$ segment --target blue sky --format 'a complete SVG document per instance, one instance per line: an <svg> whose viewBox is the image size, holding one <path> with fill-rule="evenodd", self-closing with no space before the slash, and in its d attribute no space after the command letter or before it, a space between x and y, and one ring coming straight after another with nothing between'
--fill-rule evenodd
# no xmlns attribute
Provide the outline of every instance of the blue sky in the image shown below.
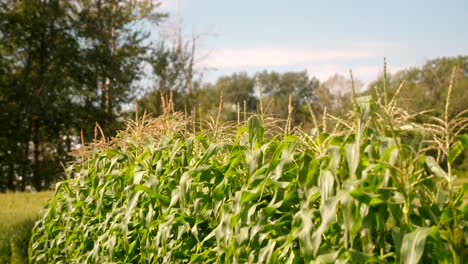
<svg viewBox="0 0 468 264"><path fill-rule="evenodd" d="M200 35L197 64L199 68L211 68L203 72L203 80L212 82L221 76L243 71L253 73L263 70L288 71L298 71L307 70L311 76L315 76L324 81L335 73L347 75L351 67L356 78L368 82L374 79L382 70L383 58L387 57L389 70L393 72L412 66L419 66L429 59L445 56L468 55L468 0L449 0L445 1L421 0L408 1L398 0L388 1L376 0L329 1L299 0L280 1L276 0L162 0L162 8L170 14L172 21L177 21L177 14L180 14L185 34L189 36L193 34Z"/></svg>

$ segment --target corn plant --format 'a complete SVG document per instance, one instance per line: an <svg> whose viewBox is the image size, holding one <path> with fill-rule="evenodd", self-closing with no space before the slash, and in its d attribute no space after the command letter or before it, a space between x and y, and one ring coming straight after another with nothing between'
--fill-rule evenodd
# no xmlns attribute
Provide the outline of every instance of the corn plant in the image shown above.
<svg viewBox="0 0 468 264"><path fill-rule="evenodd" d="M191 125L179 117L137 121L112 141L104 144L96 144L67 169L69 178L57 184L54 197L46 207L40 220L36 223L30 245L30 262L35 263L339 263L466 263L468 259L468 206L462 204L468 185L454 186L450 165L468 144L462 129L455 135L450 132L451 125L441 126L417 124L412 121L412 116L397 107L395 98L375 98L357 97L349 120L340 120L333 133L317 127L312 134L287 127L284 133L264 126L265 117L251 117L244 123L238 121L237 133L229 132L225 138L217 120L212 132L190 130ZM437 142L447 143L441 149L446 158L429 156ZM451 123L447 119L442 122L463 127L466 122L460 119ZM425 139L418 144L404 143L417 136Z"/></svg>

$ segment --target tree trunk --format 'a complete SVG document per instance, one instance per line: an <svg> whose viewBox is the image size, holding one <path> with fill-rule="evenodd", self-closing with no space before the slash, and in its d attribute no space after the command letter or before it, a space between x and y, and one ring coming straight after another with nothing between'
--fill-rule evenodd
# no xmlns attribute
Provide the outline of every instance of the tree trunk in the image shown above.
<svg viewBox="0 0 468 264"><path fill-rule="evenodd" d="M186 93L189 98L192 92L192 88L193 70L194 63L196 44L196 37L194 36L192 36L191 50L190 53L189 63L187 66L186 75L185 73L186 79L186 86L187 84Z"/></svg>
<svg viewBox="0 0 468 264"><path fill-rule="evenodd" d="M8 166L9 170L8 168L7 185L7 189L11 191L13 191L15 189L14 180L14 164L11 164Z"/></svg>
<svg viewBox="0 0 468 264"><path fill-rule="evenodd" d="M111 120L112 104L111 93L112 85L110 76L105 76L104 84L102 87L102 99L105 117L105 128L108 133ZM107 68L113 64L113 58L115 54L116 46L116 38L115 19L114 17L116 12L117 6L117 1L112 1L111 19L110 24L110 30L111 36L110 43L106 41L105 45L109 45L108 47L110 50L110 57L111 65L107 65ZM107 31L104 26L102 31Z"/></svg>
<svg viewBox="0 0 468 264"><path fill-rule="evenodd" d="M38 191L41 191L42 189L40 170L39 158L40 152L40 144L39 125L39 121L36 117L33 121L32 131L33 145L33 161L32 168L33 176L32 174L34 188Z"/></svg>

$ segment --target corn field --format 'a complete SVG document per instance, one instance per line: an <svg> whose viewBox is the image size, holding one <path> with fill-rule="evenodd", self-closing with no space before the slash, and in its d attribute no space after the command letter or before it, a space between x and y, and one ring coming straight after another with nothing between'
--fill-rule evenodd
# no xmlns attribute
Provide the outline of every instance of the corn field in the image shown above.
<svg viewBox="0 0 468 264"><path fill-rule="evenodd" d="M398 107L398 98L381 94L374 98L368 96L354 98L354 107L347 118L324 116L312 131L291 128L288 121L279 123L262 115L252 116L238 124L220 124L218 120L202 124L179 113L154 119L138 118L110 142L96 142L78 154L78 161L66 168L69 178L57 184L54 197L43 211L42 217L35 225L30 245L30 262L35 263L385 263L468 263L468 207L464 202L468 184L457 186L451 165L468 145L466 111L450 119L432 119L427 123L415 123L417 114L408 113ZM446 113L451 104L449 96L446 103Z"/></svg>

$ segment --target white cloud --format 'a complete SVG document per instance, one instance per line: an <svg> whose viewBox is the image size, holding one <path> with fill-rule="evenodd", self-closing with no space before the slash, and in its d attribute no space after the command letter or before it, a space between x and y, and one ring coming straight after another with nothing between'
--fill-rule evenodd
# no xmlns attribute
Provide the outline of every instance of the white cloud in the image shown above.
<svg viewBox="0 0 468 264"><path fill-rule="evenodd" d="M313 47L309 48L301 47L267 47L245 48L228 48L216 49L211 52L209 57L200 62L199 66L206 67L218 70L218 74L211 74L213 80L221 74L229 74L229 72L246 71L251 73L263 70L272 70L280 72L302 70L306 69L310 76L317 77L322 83L337 73L345 77L349 78L349 69L353 71L354 79L363 82L365 88L372 81L376 79L383 71L383 58L386 57L390 58L387 68L389 73L394 73L400 70L408 67L408 65L392 64L391 58L405 48L397 43L373 41L359 41L340 47L339 43L332 47Z"/></svg>
<svg viewBox="0 0 468 264"><path fill-rule="evenodd" d="M353 76L358 79L360 79L366 82L376 79L377 77L383 73L383 61L380 65L370 66L357 66L359 67L352 68L353 72ZM402 64L400 65L387 65L387 73L392 74L394 74L399 71L410 67L410 65L406 64Z"/></svg>
<svg viewBox="0 0 468 264"><path fill-rule="evenodd" d="M209 58L205 61L203 66L218 68L257 67L270 67L294 65L308 65L319 62L347 61L357 59L379 58L385 56L385 51L391 49L395 49L395 46L389 47L388 43L386 44L371 42L359 42L353 46L344 48L322 48L316 49L310 48L287 48L283 47L277 48L266 47L254 48L226 48L214 50Z"/></svg>
<svg viewBox="0 0 468 264"><path fill-rule="evenodd" d="M328 64L318 63L311 66L307 67L307 70L310 75L318 78L322 82L324 82L336 74L338 74L348 78L350 77L350 70L352 70L353 78L363 82L363 88L367 87L371 81L375 80L383 71L383 58L381 64L370 65L350 66L345 63L337 64ZM393 74L399 71L410 67L410 65L404 64L400 65L387 65L387 70L389 74Z"/></svg>

